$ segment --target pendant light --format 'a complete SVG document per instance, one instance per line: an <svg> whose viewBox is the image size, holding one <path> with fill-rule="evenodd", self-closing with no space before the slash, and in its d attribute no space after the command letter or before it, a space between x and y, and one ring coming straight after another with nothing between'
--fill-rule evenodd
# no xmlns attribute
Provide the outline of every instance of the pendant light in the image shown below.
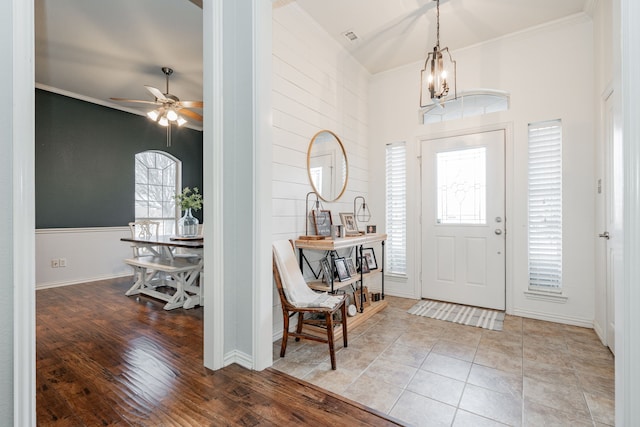
<svg viewBox="0 0 640 427"><path fill-rule="evenodd" d="M438 103L440 99L448 95L451 88L453 86L454 97L457 98L456 79L456 62L453 60L448 47L441 49L440 47L439 0L436 0L436 44L428 55L425 61L424 67L421 71L420 106L422 108L434 103Z"/></svg>

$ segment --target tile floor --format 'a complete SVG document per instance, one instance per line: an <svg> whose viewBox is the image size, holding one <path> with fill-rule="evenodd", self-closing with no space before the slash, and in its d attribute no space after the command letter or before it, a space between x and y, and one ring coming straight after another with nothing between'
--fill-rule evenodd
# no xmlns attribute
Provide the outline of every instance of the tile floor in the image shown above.
<svg viewBox="0 0 640 427"><path fill-rule="evenodd" d="M387 296L389 307L371 318L367 324L350 331L348 348L342 348L342 340L338 340L337 371L331 371L327 344L289 339L286 358L279 358L280 340L274 343L274 368L386 413L410 425L423 426L614 426L614 360L609 350L601 344L593 330L506 315L503 331L497 332L411 315L406 312L416 301Z"/></svg>

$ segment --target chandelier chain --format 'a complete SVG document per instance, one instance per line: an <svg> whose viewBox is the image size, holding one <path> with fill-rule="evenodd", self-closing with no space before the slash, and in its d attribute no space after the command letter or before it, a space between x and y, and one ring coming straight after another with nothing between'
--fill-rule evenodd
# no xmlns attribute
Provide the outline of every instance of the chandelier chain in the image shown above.
<svg viewBox="0 0 640 427"><path fill-rule="evenodd" d="M439 51L440 48L439 41L440 30L439 21L439 0L436 0L437 4L437 11L436 9L437 17L437 40L436 45Z"/></svg>

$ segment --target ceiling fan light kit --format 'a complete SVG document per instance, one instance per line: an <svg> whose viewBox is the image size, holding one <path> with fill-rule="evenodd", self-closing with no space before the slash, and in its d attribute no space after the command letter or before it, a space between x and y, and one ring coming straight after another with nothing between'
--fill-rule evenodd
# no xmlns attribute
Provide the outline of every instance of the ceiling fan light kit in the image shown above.
<svg viewBox="0 0 640 427"><path fill-rule="evenodd" d="M182 126L187 123L185 116L201 122L202 120L202 115L188 109L190 108L203 108L203 101L181 101L177 96L173 95L169 92L169 77L174 73L173 69L166 67L162 67L161 69L165 76L166 82L166 92L164 93L158 89L152 86L145 85L145 88L155 97L154 101L137 100L122 98L110 98L115 101L129 103L143 103L159 106L153 110L146 113L149 118L160 125L167 128L167 146L171 146L171 138L170 125L174 124L178 126Z"/></svg>
<svg viewBox="0 0 640 427"><path fill-rule="evenodd" d="M437 2L436 7L436 44L428 55L425 61L424 67L421 71L420 102L420 107L423 108L434 103L438 103L441 98L447 96L452 85L454 93L454 99L457 98L456 77L456 63L452 57L448 47L440 49L439 0L434 0ZM450 74L452 74L452 79L448 79Z"/></svg>

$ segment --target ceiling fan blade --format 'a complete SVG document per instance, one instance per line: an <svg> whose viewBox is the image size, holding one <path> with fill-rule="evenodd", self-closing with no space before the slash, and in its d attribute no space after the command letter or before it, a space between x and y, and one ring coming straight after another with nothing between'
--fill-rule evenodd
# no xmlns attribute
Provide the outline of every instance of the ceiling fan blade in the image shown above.
<svg viewBox="0 0 640 427"><path fill-rule="evenodd" d="M195 112L191 111L187 109L180 109L179 113L196 120L201 121L203 120L203 116Z"/></svg>
<svg viewBox="0 0 640 427"><path fill-rule="evenodd" d="M159 101L163 102L167 102L168 101L164 94L158 89L154 87L146 85L145 84L145 88Z"/></svg>
<svg viewBox="0 0 640 427"><path fill-rule="evenodd" d="M112 96L111 100L119 102L132 103L139 103L157 105L161 105L161 103L156 101L137 100L131 99L113 97Z"/></svg>
<svg viewBox="0 0 640 427"><path fill-rule="evenodd" d="M189 108L203 108L203 101L181 101L177 104L179 104L179 106Z"/></svg>

